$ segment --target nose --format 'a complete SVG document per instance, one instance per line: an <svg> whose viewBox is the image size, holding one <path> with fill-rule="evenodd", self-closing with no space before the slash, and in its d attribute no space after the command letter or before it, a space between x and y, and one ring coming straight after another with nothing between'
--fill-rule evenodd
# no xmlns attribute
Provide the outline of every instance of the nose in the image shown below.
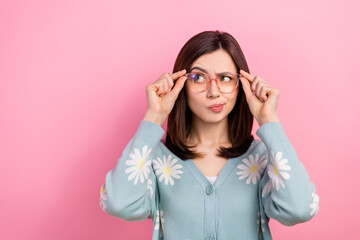
<svg viewBox="0 0 360 240"><path fill-rule="evenodd" d="M215 98L220 96L220 92L216 82L214 78L213 80L210 80L210 85L207 92L207 97L210 98Z"/></svg>

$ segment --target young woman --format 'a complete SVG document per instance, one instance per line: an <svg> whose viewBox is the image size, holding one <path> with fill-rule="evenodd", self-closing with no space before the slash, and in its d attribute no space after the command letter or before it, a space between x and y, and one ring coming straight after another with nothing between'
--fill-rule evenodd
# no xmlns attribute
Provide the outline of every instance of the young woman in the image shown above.
<svg viewBox="0 0 360 240"><path fill-rule="evenodd" d="M126 146L114 169L107 173L105 183L100 190L100 204L103 210L111 215L128 221L153 220L153 239L180 240L199 240L272 239L268 224L270 217L285 225L292 225L310 220L317 213L319 199L315 192L315 187L287 137L277 115L276 110L280 92L260 77L250 74L245 58L237 41L228 33L217 31L205 31L194 36L183 46L176 60L172 74L164 73L154 82L146 86L148 109L135 135ZM260 127L256 133L261 140L255 139L251 134L254 116ZM168 116L166 140L160 140L165 132L161 127Z"/></svg>

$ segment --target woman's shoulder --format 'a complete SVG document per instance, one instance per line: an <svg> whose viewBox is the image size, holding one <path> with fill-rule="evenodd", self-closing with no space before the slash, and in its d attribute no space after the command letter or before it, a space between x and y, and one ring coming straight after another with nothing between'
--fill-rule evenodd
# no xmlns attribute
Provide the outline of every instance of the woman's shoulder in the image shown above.
<svg viewBox="0 0 360 240"><path fill-rule="evenodd" d="M176 157L177 157L173 152L169 150L167 146L165 144L165 139L161 139L161 140L158 145L157 151L157 155L168 155L170 154Z"/></svg>
<svg viewBox="0 0 360 240"><path fill-rule="evenodd" d="M266 152L266 147L264 143L261 139L254 139L251 144L249 148L248 152L252 154L256 154L256 153L260 154L264 153L265 150Z"/></svg>
<svg viewBox="0 0 360 240"><path fill-rule="evenodd" d="M161 139L160 143L159 144L159 148L162 152L166 153L164 152L169 153L173 153L166 147L165 143L165 139Z"/></svg>
<svg viewBox="0 0 360 240"><path fill-rule="evenodd" d="M167 147L165 143L165 139L161 139L161 140L157 148L157 152L156 154L159 158L160 154L162 156L170 157L168 156L171 155L171 158L175 158L182 161L186 161L184 160L178 156Z"/></svg>
<svg viewBox="0 0 360 240"><path fill-rule="evenodd" d="M259 154L263 154L266 149L266 147L262 140L258 139L254 139L251 144L247 151L248 154L253 154L253 155L257 153ZM166 155L167 156L172 155L172 157L177 158L180 160L183 160L179 157L169 149L168 148L165 144L165 139L162 139L159 144L158 150L156 154L154 154L158 156L157 157Z"/></svg>

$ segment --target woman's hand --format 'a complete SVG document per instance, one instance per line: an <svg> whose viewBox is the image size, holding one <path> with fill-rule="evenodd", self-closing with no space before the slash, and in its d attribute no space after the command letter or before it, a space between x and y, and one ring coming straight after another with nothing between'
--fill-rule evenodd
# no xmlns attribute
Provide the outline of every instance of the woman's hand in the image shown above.
<svg viewBox="0 0 360 240"><path fill-rule="evenodd" d="M266 123L271 122L279 122L279 119L277 115L276 110L280 93L279 89L271 86L264 80L258 76L254 79L255 77L241 69L240 72L241 75L240 80L246 96L246 100L249 106L251 112L260 126Z"/></svg>
<svg viewBox="0 0 360 240"><path fill-rule="evenodd" d="M186 69L179 71L172 74L166 73L162 74L156 81L146 86L146 90L148 107L147 111L145 115L144 120L149 121L162 125L171 111L180 92L183 87L187 77L182 75L186 74ZM174 87L174 80L176 83Z"/></svg>

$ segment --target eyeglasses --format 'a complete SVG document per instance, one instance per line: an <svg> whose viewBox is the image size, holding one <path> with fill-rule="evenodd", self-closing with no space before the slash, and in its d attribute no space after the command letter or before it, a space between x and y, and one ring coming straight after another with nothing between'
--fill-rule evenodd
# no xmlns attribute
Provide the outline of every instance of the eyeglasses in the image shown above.
<svg viewBox="0 0 360 240"><path fill-rule="evenodd" d="M215 80L218 87L221 92L226 93L230 93L235 90L238 86L239 82L239 78L242 77L240 74L227 73L218 75L217 78L213 79L207 74L199 72L191 72L184 75L188 77L187 78L186 80L191 88L196 91L201 92L206 90L210 87L211 80Z"/></svg>

